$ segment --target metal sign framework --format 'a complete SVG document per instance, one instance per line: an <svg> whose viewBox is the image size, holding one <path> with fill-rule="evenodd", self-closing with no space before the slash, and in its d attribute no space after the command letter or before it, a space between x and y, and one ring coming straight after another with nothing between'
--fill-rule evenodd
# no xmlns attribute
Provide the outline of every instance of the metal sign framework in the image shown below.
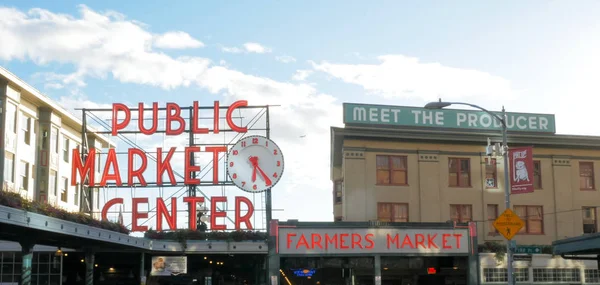
<svg viewBox="0 0 600 285"><path fill-rule="evenodd" d="M247 133L238 133L228 128L220 128L219 133L223 138L223 142L215 143L206 143L198 142L197 134L192 133L193 107L181 107L181 116L188 112L189 116L185 123L186 127L181 135L188 135L187 146L197 146L220 145L229 147L239 140L248 135L263 135L270 139L270 127L269 108L278 105L240 106L236 111L237 115L231 118L238 121L238 126L247 128ZM81 145L80 150L81 160L84 165L88 157L90 146L90 135L102 135L109 138L112 133L111 125L102 113L113 112L113 108L78 108L82 113ZM201 189L205 187L224 187L228 186L235 187L236 191L241 191L233 184L228 175L224 175L225 179L221 179L216 183L209 181L203 181L198 185L187 185L182 181L177 181L176 185L168 184L160 185L155 181L148 181L146 186L142 186L139 182L132 186L136 188L149 188L180 187L176 192L165 198L169 199L179 193L176 198L183 196L186 192L178 193L187 188L187 194L191 197L202 196L208 205L212 199ZM99 193L102 187L96 186L90 186L89 173L86 173L79 185L80 199L80 212L94 215L94 194L96 188ZM262 226L254 229L269 231L268 224L272 217L272 205L271 188L266 191L252 195L260 195L261 204L260 208L255 205L255 212L264 211L266 216L262 219ZM122 130L117 133L116 137L129 146L141 149L150 161L157 161L156 152L149 151L141 147L127 136L131 134L142 134L140 130ZM159 117L155 120L165 121L166 107L158 108ZM131 185L118 185L114 183L107 183L106 188L131 188ZM189 155L191 166L199 166L193 153ZM219 158L219 162L223 165L225 171L226 157L227 153L223 153ZM213 110L213 106L199 106L197 111L208 110ZM206 171L202 177L196 172L192 172L192 178L201 178L209 174ZM184 175L173 169L173 174L183 180ZM214 120L214 117L199 117L199 121ZM212 170L213 160L202 169ZM227 141L227 133L235 133L234 137ZM218 106L219 110L225 110L230 106ZM140 109L137 108L129 108L132 114ZM90 121L96 123L92 129L88 125ZM158 134L165 133L165 129L154 132ZM143 108L144 112L151 111L153 108ZM127 152L117 152L117 154L127 154ZM234 222L230 217L226 217L230 222ZM139 118L132 118L131 121L137 121ZM188 207L189 216L197 213L191 213ZM219 121L226 118L219 116ZM148 212L156 211L155 207ZM155 213L148 218L152 218L157 214ZM214 130L209 128L212 134ZM218 206L217 210L221 210Z"/></svg>

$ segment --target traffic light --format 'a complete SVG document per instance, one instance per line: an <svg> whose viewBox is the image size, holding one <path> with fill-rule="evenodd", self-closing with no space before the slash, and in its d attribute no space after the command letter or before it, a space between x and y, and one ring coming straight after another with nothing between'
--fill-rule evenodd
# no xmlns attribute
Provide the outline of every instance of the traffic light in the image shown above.
<svg viewBox="0 0 600 285"><path fill-rule="evenodd" d="M204 232L207 230L207 226L205 222L202 221L205 214L204 213L202 209L199 209L197 213L197 223L196 227L198 231Z"/></svg>

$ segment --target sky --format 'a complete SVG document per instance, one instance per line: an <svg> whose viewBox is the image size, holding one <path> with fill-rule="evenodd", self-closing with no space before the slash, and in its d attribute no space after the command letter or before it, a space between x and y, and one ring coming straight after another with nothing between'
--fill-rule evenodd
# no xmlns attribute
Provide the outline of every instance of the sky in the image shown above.
<svg viewBox="0 0 600 285"><path fill-rule="evenodd" d="M216 99L227 105L236 100L248 100L250 105L276 104L271 113L272 138L281 148L285 157L285 172L273 191L274 218L310 221L333 221L329 131L331 126L342 126L342 102L419 106L439 98L476 104L491 110L499 110L504 106L508 112L548 113L556 115L557 134L600 135L600 129L591 115L597 112L600 68L600 1L376 1L175 1L166 6L153 1L28 1L4 0L0 7L0 64L68 109L96 106L108 107L114 102L130 104L172 101L187 106L196 100L208 106ZM226 190L229 197L242 194L235 189L206 189L207 195L215 196ZM134 194L134 190L108 190L105 198ZM160 138L141 139L148 147L166 143ZM184 141L178 138L168 138L166 146L182 145Z"/></svg>

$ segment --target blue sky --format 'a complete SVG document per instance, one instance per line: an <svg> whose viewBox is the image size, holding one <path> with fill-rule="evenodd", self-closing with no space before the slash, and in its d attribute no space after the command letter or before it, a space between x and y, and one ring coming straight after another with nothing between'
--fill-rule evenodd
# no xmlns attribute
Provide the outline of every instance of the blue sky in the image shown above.
<svg viewBox="0 0 600 285"><path fill-rule="evenodd" d="M556 114L558 133L600 135L600 131L594 121L583 114L596 112L600 58L597 52L600 48L600 1L229 1L176 1L166 5L151 1L104 1L100 2L52 1L8 1L0 12L0 64L54 99L70 107L94 104L108 104L116 101L139 102L174 100L182 104L190 104L194 100L214 100L249 99L251 103L283 104L273 135L290 155L286 168L285 178L274 194L276 207L286 211L274 213L277 219L297 218L303 220L332 220L331 185L329 179L329 125L341 126L341 102L357 102L420 106L439 97L476 103L495 111L506 105L507 111ZM183 32L188 36L169 39L170 48L152 40L171 32ZM45 10L49 18L39 22L39 14L29 12L37 8ZM115 11L122 15L99 19L111 13ZM137 28L123 30L118 23ZM178 57L187 57L199 61L192 63ZM146 70L157 70L158 74L145 74ZM244 51L245 43L253 43L250 48Z"/></svg>

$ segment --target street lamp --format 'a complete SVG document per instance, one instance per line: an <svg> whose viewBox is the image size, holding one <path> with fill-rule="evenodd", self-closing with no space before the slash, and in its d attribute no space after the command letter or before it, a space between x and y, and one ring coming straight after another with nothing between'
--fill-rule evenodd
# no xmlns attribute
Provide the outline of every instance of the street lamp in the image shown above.
<svg viewBox="0 0 600 285"><path fill-rule="evenodd" d="M443 102L440 98L438 102L431 102L425 105L425 109L441 109L453 105L463 105L475 108L483 111L491 116L500 122L502 127L502 148L504 163L504 175L505 205L506 209L510 209L510 199L508 159L507 133L506 114L504 107L502 109L502 117L484 108L477 105L459 102ZM507 240L507 265L508 285L514 285L512 260L513 258L513 253L511 249L511 244L510 240Z"/></svg>

